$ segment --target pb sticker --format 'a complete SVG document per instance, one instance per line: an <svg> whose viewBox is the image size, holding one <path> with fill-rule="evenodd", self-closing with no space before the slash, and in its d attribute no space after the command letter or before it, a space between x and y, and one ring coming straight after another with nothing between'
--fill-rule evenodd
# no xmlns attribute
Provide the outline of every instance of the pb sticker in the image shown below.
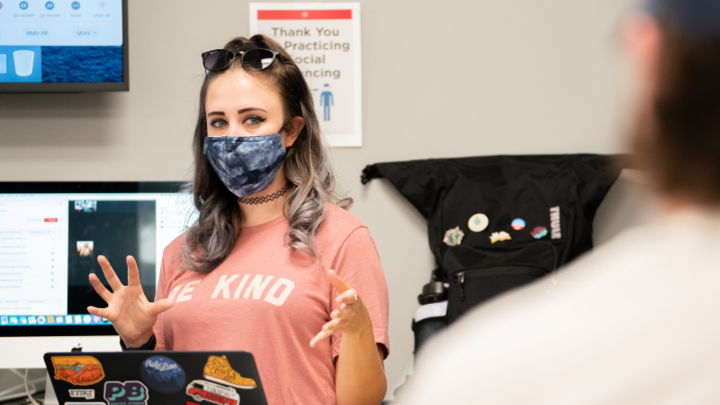
<svg viewBox="0 0 720 405"><path fill-rule="evenodd" d="M105 378L105 376L102 365L97 359L91 356L54 356L50 358L54 368L54 379L66 381L77 386L84 386L96 384Z"/></svg>
<svg viewBox="0 0 720 405"><path fill-rule="evenodd" d="M149 394L148 389L141 381L127 381L123 382L117 381L106 381L104 388L104 398L108 403L108 405L148 405Z"/></svg>

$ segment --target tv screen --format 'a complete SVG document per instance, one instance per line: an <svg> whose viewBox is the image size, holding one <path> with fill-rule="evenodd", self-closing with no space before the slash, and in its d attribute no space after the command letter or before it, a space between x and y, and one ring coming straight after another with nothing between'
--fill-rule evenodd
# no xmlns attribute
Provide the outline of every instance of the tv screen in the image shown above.
<svg viewBox="0 0 720 405"><path fill-rule="evenodd" d="M127 0L0 0L0 92L75 92L98 91L128 91Z"/></svg>

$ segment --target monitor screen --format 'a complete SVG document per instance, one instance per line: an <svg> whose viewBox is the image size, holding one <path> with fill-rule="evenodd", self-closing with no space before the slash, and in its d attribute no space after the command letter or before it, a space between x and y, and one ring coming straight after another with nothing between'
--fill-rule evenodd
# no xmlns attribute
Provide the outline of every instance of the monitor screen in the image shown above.
<svg viewBox="0 0 720 405"><path fill-rule="evenodd" d="M160 270L163 249L186 229L198 216L190 194L176 192L180 187L169 183L141 183L127 191L115 186L130 183L79 183L81 190L73 191L70 183L66 183L66 192L46 192L59 191L57 183L34 184L34 192L8 192L8 183L0 183L0 336L59 336L115 334L114 330L108 320L87 314L87 306L106 307L105 303L94 290L88 279L89 273L95 273L104 284L108 284L97 261L99 254L106 257L122 282L127 285L127 271L126 256L133 255L138 264L142 286L148 299L153 302ZM28 187L33 188L32 182L23 186Z"/></svg>
<svg viewBox="0 0 720 405"><path fill-rule="evenodd" d="M127 41L126 0L0 0L0 92L28 92L128 90L127 69Z"/></svg>

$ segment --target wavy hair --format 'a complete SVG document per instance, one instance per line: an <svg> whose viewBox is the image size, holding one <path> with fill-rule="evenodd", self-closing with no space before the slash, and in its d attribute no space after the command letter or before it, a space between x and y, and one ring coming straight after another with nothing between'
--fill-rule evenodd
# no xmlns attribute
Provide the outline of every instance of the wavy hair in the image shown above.
<svg viewBox="0 0 720 405"><path fill-rule="evenodd" d="M352 198L338 198L335 192L335 178L328 150L321 133L310 90L300 69L289 54L275 41L263 35L255 35L250 38L238 37L227 43L223 49L237 52L263 48L279 52L281 56L268 68L262 71L246 70L253 76L261 79L276 89L283 102L285 123L295 117L303 117L304 127L293 145L287 149L284 169L287 179L293 186L284 204L283 208L291 228L286 235L286 247L304 252L317 258L318 254L315 248L316 234L325 217L328 203L333 202L346 210L352 203ZM199 211L199 219L186 231L183 249L180 253L184 267L189 271L210 272L221 264L231 252L241 231L241 213L236 196L229 191L217 175L203 153L204 140L208 136L205 104L208 87L216 77L232 69L244 69L239 57L227 70L220 72L208 72L200 90L199 111L193 142L194 166L194 181L187 186L194 196L194 205Z"/></svg>

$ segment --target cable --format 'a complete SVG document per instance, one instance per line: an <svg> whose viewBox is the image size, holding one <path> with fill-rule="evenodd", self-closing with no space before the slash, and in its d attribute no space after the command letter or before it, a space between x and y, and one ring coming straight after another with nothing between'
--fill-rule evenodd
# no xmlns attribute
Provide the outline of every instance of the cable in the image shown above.
<svg viewBox="0 0 720 405"><path fill-rule="evenodd" d="M13 387L0 391L0 403L18 399L27 396L22 391L25 385L21 383ZM42 377L28 381L31 386L31 390L33 394L37 394L39 392L35 384L45 381L47 377ZM9 371L18 376L20 379L24 380L24 375L20 372L14 369L9 369Z"/></svg>
<svg viewBox="0 0 720 405"><path fill-rule="evenodd" d="M28 383L28 377L29 369L25 369L24 380L25 389L27 394L28 398L32 404L37 405L42 405L36 401L31 395Z"/></svg>

